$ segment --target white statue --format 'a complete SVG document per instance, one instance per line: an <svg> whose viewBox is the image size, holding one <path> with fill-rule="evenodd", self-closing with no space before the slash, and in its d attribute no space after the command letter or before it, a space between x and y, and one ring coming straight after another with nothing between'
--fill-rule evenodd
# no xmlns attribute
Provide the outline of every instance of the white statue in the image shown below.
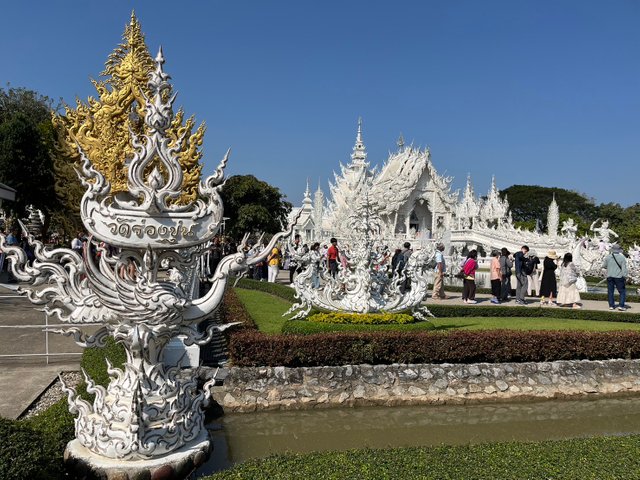
<svg viewBox="0 0 640 480"><path fill-rule="evenodd" d="M577 230L578 228L573 219L571 218L566 219L568 220L563 221L563 224L561 228L562 235L568 238L573 239L576 237Z"/></svg>
<svg viewBox="0 0 640 480"><path fill-rule="evenodd" d="M590 225L590 230L597 234L597 238L605 244L608 251L608 248L611 244L610 240L611 236L618 238L618 236L613 230L609 228L609 224L608 220L601 220L601 227L596 227L597 222L601 219L597 219Z"/></svg>
<svg viewBox="0 0 640 480"><path fill-rule="evenodd" d="M628 252L629 256L627 264L628 266L628 278L632 283L636 284L640 284L640 247L635 242L634 245Z"/></svg>

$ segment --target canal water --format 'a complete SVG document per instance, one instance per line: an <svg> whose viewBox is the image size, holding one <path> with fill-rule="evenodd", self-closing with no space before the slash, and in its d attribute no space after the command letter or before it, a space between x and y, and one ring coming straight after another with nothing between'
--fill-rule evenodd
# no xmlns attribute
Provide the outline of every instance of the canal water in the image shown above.
<svg viewBox="0 0 640 480"><path fill-rule="evenodd" d="M592 436L640 433L640 397L625 397L581 400L554 400L541 402L484 404L445 406L363 407L352 408L229 414L212 421L208 426L213 442L214 450L209 461L196 472L196 477L223 469L252 458L264 457L273 453L339 450L368 447L376 448L410 446L425 446L512 441L538 441Z"/></svg>

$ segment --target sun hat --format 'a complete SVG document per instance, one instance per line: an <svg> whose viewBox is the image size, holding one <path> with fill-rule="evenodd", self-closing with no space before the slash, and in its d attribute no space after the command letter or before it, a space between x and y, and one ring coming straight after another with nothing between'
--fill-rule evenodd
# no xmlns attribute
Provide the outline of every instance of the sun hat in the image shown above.
<svg viewBox="0 0 640 480"><path fill-rule="evenodd" d="M558 258L557 254L555 250L549 250L547 254L547 258L548 257L552 259L556 259Z"/></svg>

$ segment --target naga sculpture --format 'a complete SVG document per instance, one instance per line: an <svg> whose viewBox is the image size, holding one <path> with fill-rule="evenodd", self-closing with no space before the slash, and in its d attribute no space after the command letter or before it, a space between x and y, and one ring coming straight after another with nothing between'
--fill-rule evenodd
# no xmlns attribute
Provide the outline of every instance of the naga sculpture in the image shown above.
<svg viewBox="0 0 640 480"><path fill-rule="evenodd" d="M128 461L151 461L195 445L208 449L208 436L205 429L203 408L209 400L209 383L199 392L195 380L177 377L178 368L167 368L162 362L164 348L172 337L183 335L187 345L206 343L218 327L214 325L200 333L196 327L220 305L228 276L264 259L278 241L291 233L282 232L274 236L265 250L248 261L244 252L246 236L237 252L222 259L211 279L211 287L202 298L195 298L181 280L193 275L197 260L217 232L223 216L223 206L218 191L223 182L229 151L212 176L199 183L197 199L187 204L175 202L183 193L183 171L177 157L184 139L174 142L167 134L173 119L172 104L176 96L170 93L169 77L163 70L164 58L160 49L148 83L152 97L145 99L145 134L133 135L134 155L128 162L127 190L113 194L111 185L81 150L82 165L78 174L86 190L81 203L81 217L90 237L82 254L66 248L48 249L28 235L36 257L31 264L21 248L7 246L4 237L0 235L0 247L9 256L13 273L22 282L32 282L27 294L33 303L44 306L44 312L71 326L58 332L72 337L82 346L104 346L109 335L125 347L127 358L123 370L107 365L111 380L107 388L97 385L85 374L88 392L96 396L92 404L79 397L74 389L65 387L71 412L78 415L75 421L76 439L66 447L71 456L88 455L95 464L106 458ZM89 324L100 326L95 333L88 335L80 328ZM105 242L110 248L94 247L96 241ZM174 270L170 276L163 266Z"/></svg>

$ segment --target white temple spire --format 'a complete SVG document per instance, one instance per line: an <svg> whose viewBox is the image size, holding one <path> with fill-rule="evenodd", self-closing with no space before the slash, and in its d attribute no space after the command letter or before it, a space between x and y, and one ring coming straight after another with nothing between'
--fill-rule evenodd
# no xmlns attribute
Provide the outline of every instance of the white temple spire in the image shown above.
<svg viewBox="0 0 640 480"><path fill-rule="evenodd" d="M473 188L471 178L471 174L469 173L468 172L467 179L465 190L465 196L469 195L469 199L473 197Z"/></svg>
<svg viewBox="0 0 640 480"><path fill-rule="evenodd" d="M314 195L313 208L313 216L312 216L314 224L314 238L318 241L320 241L322 234L322 225L324 209L324 194L321 188L320 181L319 177L318 187Z"/></svg>
<svg viewBox="0 0 640 480"><path fill-rule="evenodd" d="M303 206L303 210L307 211L305 210L311 211L313 202L311 198L310 188L309 185L309 179L307 179L307 182L306 189L304 193Z"/></svg>
<svg viewBox="0 0 640 480"><path fill-rule="evenodd" d="M397 141L398 150L403 152L405 143L404 141L404 138L402 133L401 132Z"/></svg>
<svg viewBox="0 0 640 480"><path fill-rule="evenodd" d="M367 166L366 161L367 155L364 143L362 137L362 119L363 118L359 117L358 122L358 126L356 140L351 157L352 161L352 165L357 166Z"/></svg>
<svg viewBox="0 0 640 480"><path fill-rule="evenodd" d="M556 237L558 232L559 220L559 208L557 203L555 199L555 192L553 192L552 202L551 203L548 210L547 225L547 231L548 235L552 237Z"/></svg>

